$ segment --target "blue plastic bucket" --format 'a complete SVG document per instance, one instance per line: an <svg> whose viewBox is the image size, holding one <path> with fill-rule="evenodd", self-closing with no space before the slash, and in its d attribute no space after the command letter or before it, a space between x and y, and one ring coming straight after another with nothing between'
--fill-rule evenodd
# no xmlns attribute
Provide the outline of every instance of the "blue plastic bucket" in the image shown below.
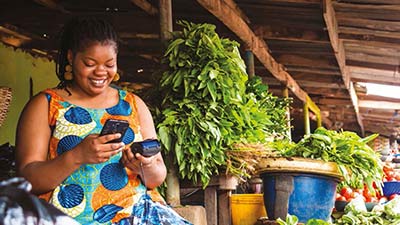
<svg viewBox="0 0 400 225"><path fill-rule="evenodd" d="M337 178L321 175L294 173L262 173L261 176L263 181L264 195L264 202L267 212L269 218L274 220L278 218L285 219L287 214L296 215L301 223L305 223L310 219L321 219L326 221L330 218L335 201L336 187L339 181Z"/></svg>

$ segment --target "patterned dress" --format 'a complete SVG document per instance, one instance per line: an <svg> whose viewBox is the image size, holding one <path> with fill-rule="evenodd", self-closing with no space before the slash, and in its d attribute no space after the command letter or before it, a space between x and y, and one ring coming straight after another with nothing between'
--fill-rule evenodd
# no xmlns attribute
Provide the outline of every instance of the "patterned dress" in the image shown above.
<svg viewBox="0 0 400 225"><path fill-rule="evenodd" d="M149 196L156 203L164 204L164 201L157 191L147 191L148 195L146 195L146 189L137 176L133 174L120 163L121 153L110 158L107 162L96 164L87 164L83 165L62 182L55 190L50 193L40 196L82 224L127 224L127 218L131 216L134 211L135 204ZM76 146L89 134L99 134L106 120L110 118L128 120L130 125L126 133L123 138L123 142L128 145L135 141L141 141L140 129L137 114L137 110L134 95L123 90L119 90L119 103L111 108L101 109L84 108L67 102L52 89L48 89L43 92L46 94L49 104L49 124L52 130L52 134L50 142L49 159L53 159Z"/></svg>

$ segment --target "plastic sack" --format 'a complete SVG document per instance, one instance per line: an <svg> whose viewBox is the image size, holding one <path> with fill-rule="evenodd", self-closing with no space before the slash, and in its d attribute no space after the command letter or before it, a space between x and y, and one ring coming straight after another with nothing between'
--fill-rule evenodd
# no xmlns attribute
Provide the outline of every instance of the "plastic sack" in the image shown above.
<svg viewBox="0 0 400 225"><path fill-rule="evenodd" d="M79 225L79 223L56 208L48 203L39 199L39 198L34 195L29 193L32 187L30 183L24 179L16 177L0 182L0 225L75 225Z"/></svg>
<svg viewBox="0 0 400 225"><path fill-rule="evenodd" d="M133 211L131 217L121 220L117 225L192 225L192 223L188 222L177 213L173 209L168 206L166 206L152 200L149 195L143 195L139 202L134 206Z"/></svg>

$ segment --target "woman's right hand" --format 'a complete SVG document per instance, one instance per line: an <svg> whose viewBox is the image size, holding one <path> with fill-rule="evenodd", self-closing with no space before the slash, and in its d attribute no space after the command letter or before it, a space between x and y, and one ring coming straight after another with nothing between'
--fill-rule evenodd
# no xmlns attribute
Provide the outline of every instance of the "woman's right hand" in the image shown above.
<svg viewBox="0 0 400 225"><path fill-rule="evenodd" d="M125 144L123 142L115 143L107 143L110 141L120 138L121 134L118 133L114 134L110 134L101 136L94 134L89 135L83 139L81 143L77 145L74 149L75 153L77 153L77 159L79 164L94 164L106 162L108 160L114 155L119 153L125 148Z"/></svg>

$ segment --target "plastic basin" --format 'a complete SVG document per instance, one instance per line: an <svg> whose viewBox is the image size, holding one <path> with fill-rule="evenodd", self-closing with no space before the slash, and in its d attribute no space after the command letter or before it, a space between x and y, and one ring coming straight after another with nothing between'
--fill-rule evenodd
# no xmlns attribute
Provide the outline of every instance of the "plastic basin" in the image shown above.
<svg viewBox="0 0 400 225"><path fill-rule="evenodd" d="M280 159L269 159L261 163L260 176L263 180L264 196L264 202L269 220L275 220L278 218L285 219L287 214L296 215L301 223L305 223L310 219L321 219L327 221L329 220L334 207L337 185L341 178L336 164L329 163L318 160L294 159L278 158Z"/></svg>

